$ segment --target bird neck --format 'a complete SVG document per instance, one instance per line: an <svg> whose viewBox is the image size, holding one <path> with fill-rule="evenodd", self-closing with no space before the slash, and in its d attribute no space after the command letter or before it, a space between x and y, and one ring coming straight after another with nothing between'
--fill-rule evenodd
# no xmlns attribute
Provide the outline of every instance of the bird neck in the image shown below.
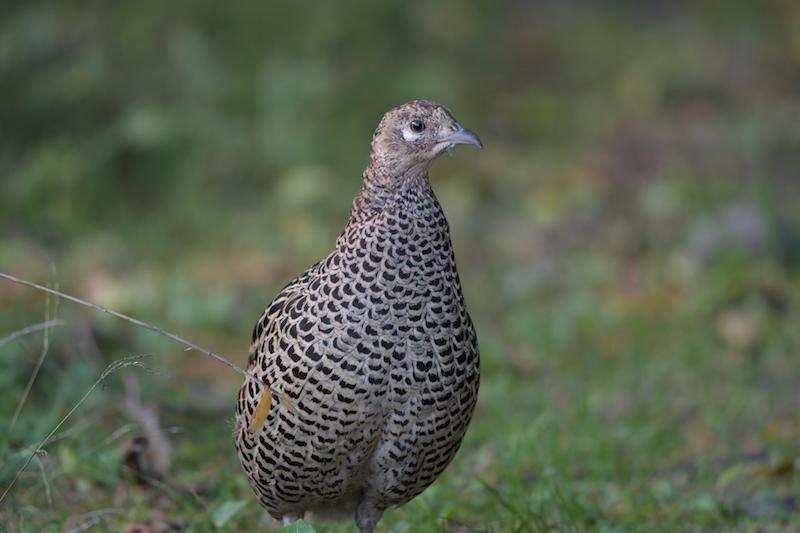
<svg viewBox="0 0 800 533"><path fill-rule="evenodd" d="M362 219L381 212L389 205L396 202L397 198L410 189L430 187L427 174L428 166L419 165L404 169L400 174L395 170L389 170L390 166L382 164L373 158L363 174L363 181L361 190L353 201L352 218Z"/></svg>

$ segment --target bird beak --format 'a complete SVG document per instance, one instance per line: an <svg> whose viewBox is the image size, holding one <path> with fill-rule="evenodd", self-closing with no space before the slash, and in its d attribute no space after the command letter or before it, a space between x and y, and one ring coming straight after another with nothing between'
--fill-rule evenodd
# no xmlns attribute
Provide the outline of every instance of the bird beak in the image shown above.
<svg viewBox="0 0 800 533"><path fill-rule="evenodd" d="M452 145L459 144L470 144L482 148L483 146L481 141L477 135L471 131L463 128L460 124L456 123L453 125L454 133L445 139L444 140Z"/></svg>

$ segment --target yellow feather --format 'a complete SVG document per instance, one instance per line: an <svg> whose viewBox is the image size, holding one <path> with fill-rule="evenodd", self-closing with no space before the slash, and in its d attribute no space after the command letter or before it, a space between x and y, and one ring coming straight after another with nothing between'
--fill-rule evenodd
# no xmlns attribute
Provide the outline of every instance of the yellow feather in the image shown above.
<svg viewBox="0 0 800 533"><path fill-rule="evenodd" d="M290 400L288 395L284 392L281 397L281 402L284 406L285 407L289 409L294 409L294 405L293 404Z"/></svg>
<svg viewBox="0 0 800 533"><path fill-rule="evenodd" d="M269 388L265 387L260 400L253 414L249 428L251 433L255 433L259 431L263 425L268 415L271 404L271 393Z"/></svg>

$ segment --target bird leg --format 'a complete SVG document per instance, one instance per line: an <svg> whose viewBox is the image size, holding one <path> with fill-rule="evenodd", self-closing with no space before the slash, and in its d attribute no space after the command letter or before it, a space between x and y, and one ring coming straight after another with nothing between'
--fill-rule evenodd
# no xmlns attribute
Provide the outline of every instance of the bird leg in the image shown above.
<svg viewBox="0 0 800 533"><path fill-rule="evenodd" d="M361 533L372 533L376 525L382 516L384 510L376 507L374 500L362 493L357 505L355 515L355 520L360 532Z"/></svg>
<svg viewBox="0 0 800 533"><path fill-rule="evenodd" d="M283 527L285 527L297 521L303 517L304 513L289 513L291 514L286 514L282 516Z"/></svg>

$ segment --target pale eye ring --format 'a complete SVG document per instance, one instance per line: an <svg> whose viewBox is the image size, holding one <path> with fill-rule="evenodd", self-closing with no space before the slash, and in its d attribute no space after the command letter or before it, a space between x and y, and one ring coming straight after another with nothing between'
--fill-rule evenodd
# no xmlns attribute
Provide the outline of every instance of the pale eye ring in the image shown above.
<svg viewBox="0 0 800 533"><path fill-rule="evenodd" d="M413 132L418 133L422 132L425 128L425 123L418 119L415 119L410 122L410 128Z"/></svg>

